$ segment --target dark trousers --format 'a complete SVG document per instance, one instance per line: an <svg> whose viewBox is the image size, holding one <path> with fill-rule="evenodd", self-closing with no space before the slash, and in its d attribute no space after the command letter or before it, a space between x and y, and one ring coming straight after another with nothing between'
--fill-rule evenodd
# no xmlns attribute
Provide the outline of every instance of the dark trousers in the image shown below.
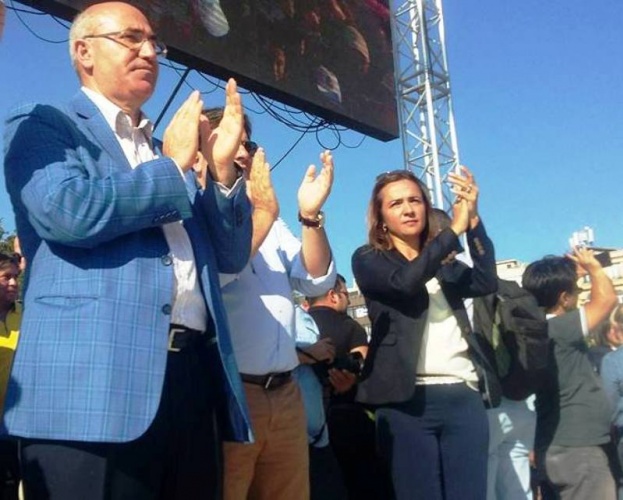
<svg viewBox="0 0 623 500"><path fill-rule="evenodd" d="M590 500L594 499L605 500L616 500L615 483L610 468L608 458L603 446L570 447L550 445L545 452L537 452L537 464L539 468L539 474L547 480L552 486L557 498L564 500Z"/></svg>
<svg viewBox="0 0 623 500"><path fill-rule="evenodd" d="M618 500L623 500L623 429L617 428L613 438L614 442L610 443L610 447L606 449L610 450L609 456L611 467L616 484L617 490L617 496Z"/></svg>
<svg viewBox="0 0 623 500"><path fill-rule="evenodd" d="M424 499L429 500L482 500L486 498L487 484L488 434L488 421L480 394L462 383L417 386L413 398L407 402L377 410L377 435L381 455L389 461L395 495L398 500Z"/></svg>
<svg viewBox="0 0 623 500"><path fill-rule="evenodd" d="M213 348L202 344L189 346L179 352L169 352L160 405L154 420L145 434L136 440L128 443L90 443L26 439L20 441L20 448L25 495L28 500L50 499L55 500L79 499L100 500L184 500L221 498L222 464L222 451L217 429L211 386L215 383L208 374L208 349Z"/></svg>
<svg viewBox="0 0 623 500"><path fill-rule="evenodd" d="M376 447L376 436L375 425L372 414L368 414L363 406L357 403L351 402L330 405L327 420L331 445L343 476L348 493L348 498L352 500L385 500L392 497L391 481L386 462L379 457Z"/></svg>
<svg viewBox="0 0 623 500"><path fill-rule="evenodd" d="M4 439L0 439L0 500L18 500L18 488L20 479L19 472L19 468L17 442L13 440Z"/></svg>
<svg viewBox="0 0 623 500"><path fill-rule="evenodd" d="M346 500L348 497L341 475L338 463L333 453L330 445L320 448L309 446L310 488L310 500Z"/></svg>

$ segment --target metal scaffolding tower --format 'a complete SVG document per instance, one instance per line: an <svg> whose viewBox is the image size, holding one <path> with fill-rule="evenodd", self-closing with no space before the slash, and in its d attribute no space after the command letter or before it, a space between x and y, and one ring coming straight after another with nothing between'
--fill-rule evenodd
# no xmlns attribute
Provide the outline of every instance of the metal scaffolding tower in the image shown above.
<svg viewBox="0 0 623 500"><path fill-rule="evenodd" d="M458 147L451 98L449 75L446 55L442 0L412 0L404 2L394 0L392 23L398 107L405 166L427 184L434 207L448 210L452 203L452 194L445 180L447 174L457 169L459 164Z"/></svg>

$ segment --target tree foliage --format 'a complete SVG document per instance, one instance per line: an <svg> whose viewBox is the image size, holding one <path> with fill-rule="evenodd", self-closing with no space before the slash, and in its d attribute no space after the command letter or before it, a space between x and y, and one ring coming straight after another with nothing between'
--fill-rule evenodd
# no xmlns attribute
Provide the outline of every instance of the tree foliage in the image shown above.
<svg viewBox="0 0 623 500"><path fill-rule="evenodd" d="M4 227L4 222L2 218L0 218L0 252L9 254L13 252L13 241L16 237L15 233L9 233Z"/></svg>

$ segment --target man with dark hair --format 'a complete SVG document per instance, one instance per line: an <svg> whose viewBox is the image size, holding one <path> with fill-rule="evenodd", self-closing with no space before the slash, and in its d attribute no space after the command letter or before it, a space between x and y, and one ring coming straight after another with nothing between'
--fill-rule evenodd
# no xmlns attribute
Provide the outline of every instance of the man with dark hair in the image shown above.
<svg viewBox="0 0 623 500"><path fill-rule="evenodd" d="M538 390L536 399L537 421L535 448L540 476L554 487L561 499L615 499L615 488L604 447L610 440L610 407L600 379L593 370L587 353L588 349L585 338L589 331L605 319L618 300L612 283L591 250L577 247L573 253L563 257L547 257L529 265L523 275L522 286L534 295L547 314L549 335L553 345L551 363L546 376ZM591 281L591 299L584 306L578 307L579 288L577 284L578 274L588 274Z"/></svg>
<svg viewBox="0 0 623 500"><path fill-rule="evenodd" d="M244 127L234 158L237 177L245 177L248 196L253 206L253 229L250 261L246 269L235 275L221 275L221 283L232 330L232 341L246 392L256 442L249 446L226 442L224 499L238 499L252 497L277 499L304 498L309 496L309 482L304 406L295 371L297 365L309 363L309 356L297 355L295 340L307 327L298 323L292 299L292 289L307 293L322 293L331 286L335 272L323 226L323 214L319 210L329 193L333 175L333 159L328 151L322 154L323 169L317 177L309 168L299 191L299 219L303 225L302 242L296 239L278 216L279 206L272 184L264 150L251 140L251 122L244 114ZM329 341L321 340L304 346L301 350L322 361L332 360L334 350ZM211 108L202 111L202 119L209 121L213 136L218 137L227 109ZM201 184L208 174L213 160L199 153L194 169ZM311 222L302 215L311 209L315 216Z"/></svg>
<svg viewBox="0 0 623 500"><path fill-rule="evenodd" d="M344 277L338 274L333 288L323 295L316 297L306 297L309 307L309 313L315 321L319 328L321 338L330 338L335 346L336 352L336 357L343 357L356 352L365 358L367 351L367 335L363 327L346 313L350 303L349 294ZM341 371L347 378L343 378L336 374L338 378L334 379L339 386L338 391L343 391L355 383L356 378L347 372Z"/></svg>
<svg viewBox="0 0 623 500"><path fill-rule="evenodd" d="M214 158L209 155L210 143L215 140L226 131L221 131L221 123L225 115L226 108L222 107L215 107L202 110L200 121L203 123L208 123L211 134L206 134L206 147L201 149L197 153L197 157L193 167L198 182L202 188L205 188L211 175L211 170L210 165L214 165ZM252 129L251 122L247 114L243 112L243 130L241 134L239 143L235 148L233 168L226 172L227 179L221 178L220 182L224 183L227 185L233 185L237 180L243 176L243 170L245 166L250 166L253 158L259 146L254 142L250 140ZM207 152L207 158L202 152L203 149Z"/></svg>
<svg viewBox="0 0 623 500"><path fill-rule="evenodd" d="M298 191L299 218L302 234L299 242L279 216L279 206L270 178L270 170L262 147L256 150L253 143L243 134L235 160L247 183L247 191L253 207L253 229L250 262L242 272L221 276L222 291L232 333L232 344L243 382L256 441L252 444L224 443L225 474L224 499L229 500L248 498L269 498L273 500L309 497L309 462L305 410L299 387L291 372L299 365L295 341L295 306L292 299L293 289L305 295L325 293L335 280L335 269L324 227L324 215L321 209L329 194L333 180L333 158L328 150L321 154L322 169L317 173L313 165L308 168ZM304 349L318 359L331 359L333 355L330 343L320 341Z"/></svg>

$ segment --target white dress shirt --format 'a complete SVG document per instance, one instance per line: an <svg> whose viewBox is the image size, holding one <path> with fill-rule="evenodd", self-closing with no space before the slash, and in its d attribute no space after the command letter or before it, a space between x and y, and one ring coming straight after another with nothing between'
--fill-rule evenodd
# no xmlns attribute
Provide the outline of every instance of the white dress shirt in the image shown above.
<svg viewBox="0 0 623 500"><path fill-rule="evenodd" d="M174 287L172 293L172 304L171 323L182 325L201 331L205 330L207 322L207 312L204 299L199 286L196 267L191 243L188 235L181 221L164 224L162 228L172 257L174 274ZM141 113L141 119L137 127L133 126L131 117L117 106L102 95L83 86L82 91L91 99L101 112L113 131L128 161L133 169L138 167L141 163L159 158L153 149L152 141L153 123ZM205 290L208 295L210 290Z"/></svg>
<svg viewBox="0 0 623 500"><path fill-rule="evenodd" d="M468 345L462 334L455 316L444 295L439 282L435 277L426 283L429 299L426 325L421 345L417 367L417 384L446 383L465 381L474 383L478 381L474 366L468 354Z"/></svg>
<svg viewBox="0 0 623 500"><path fill-rule="evenodd" d="M295 348L294 328L295 314L293 299L293 289L307 296L318 296L325 293L334 286L336 278L335 266L332 260L326 275L313 279L305 269L301 260L301 243L290 231L281 219L277 219L259 250L242 272L235 275L221 275L222 292L229 321L233 346L240 373L261 375L292 370L299 364Z"/></svg>

